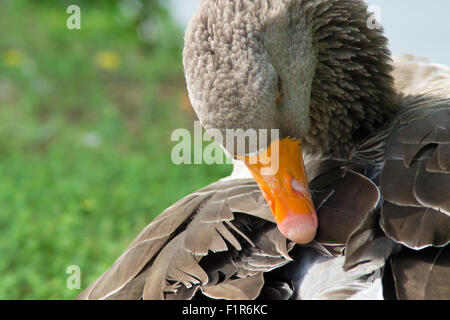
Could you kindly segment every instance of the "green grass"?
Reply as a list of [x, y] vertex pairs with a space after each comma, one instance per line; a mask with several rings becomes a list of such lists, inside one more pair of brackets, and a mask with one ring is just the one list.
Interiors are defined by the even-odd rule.
[[143, 43], [138, 36], [134, 20], [124, 18], [117, 6], [107, 1], [95, 6], [82, 2], [82, 29], [69, 31], [65, 26], [67, 2], [45, 1], [0, 1], [0, 275], [0, 299], [72, 299], [81, 291], [66, 288], [66, 267], [78, 264], [82, 273], [82, 288], [86, 287], [108, 268], [134, 238], [154, 217], [183, 196], [228, 174], [231, 166], [175, 166], [169, 158], [174, 143], [169, 140], [174, 128], [192, 128], [193, 114], [182, 111], [180, 101], [185, 95], [181, 56], [183, 34], [172, 23], [165, 10], [159, 10], [154, 18], [158, 25], [149, 42]]

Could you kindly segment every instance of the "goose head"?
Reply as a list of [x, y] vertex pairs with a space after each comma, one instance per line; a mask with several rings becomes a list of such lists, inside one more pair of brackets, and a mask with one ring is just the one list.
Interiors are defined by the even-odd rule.
[[[353, 146], [393, 114], [393, 94], [389, 51], [385, 48], [387, 42], [380, 29], [371, 27], [369, 14], [363, 0], [202, 0], [199, 8], [187, 28], [183, 56], [186, 80], [191, 102], [204, 128], [214, 136], [232, 156], [245, 162], [259, 186], [273, 213], [280, 231], [289, 239], [298, 243], [307, 243], [314, 239], [318, 226], [318, 220], [310, 194], [303, 161], [305, 155], [347, 158]], [[267, 173], [268, 158], [275, 159], [278, 164], [276, 172]], [[250, 142], [249, 130], [257, 130], [256, 139]], [[230, 132], [234, 132], [233, 143], [228, 143]], [[245, 148], [234, 148], [242, 144]]]

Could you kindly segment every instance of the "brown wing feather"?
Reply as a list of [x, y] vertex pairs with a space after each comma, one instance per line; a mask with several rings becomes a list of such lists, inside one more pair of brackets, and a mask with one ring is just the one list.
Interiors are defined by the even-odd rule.
[[347, 270], [353, 268], [362, 263], [365, 263], [367, 267], [370, 264], [371, 269], [374, 270], [383, 267], [386, 261], [391, 255], [399, 250], [400, 246], [388, 238], [382, 231], [378, 225], [379, 217], [379, 210], [378, 210], [366, 216], [366, 218], [359, 228], [351, 235], [346, 248], [346, 259], [344, 267]]
[[[367, 214], [371, 211], [376, 208], [379, 200], [379, 193], [378, 189], [374, 183], [362, 175], [347, 168], [340, 168], [339, 170], [342, 177], [336, 181], [329, 184], [328, 188], [331, 188], [334, 192], [321, 207], [318, 208], [319, 228], [315, 240], [323, 244], [330, 245], [346, 245], [351, 235], [362, 222]], [[312, 191], [315, 187], [314, 180], [311, 184]], [[326, 176], [322, 174], [322, 178]]]
[[254, 275], [244, 278], [239, 278], [227, 281], [214, 286], [206, 286], [201, 289], [203, 294], [211, 298], [219, 299], [236, 300], [252, 300], [256, 299], [259, 295], [264, 284], [263, 274], [264, 273], [260, 272]]

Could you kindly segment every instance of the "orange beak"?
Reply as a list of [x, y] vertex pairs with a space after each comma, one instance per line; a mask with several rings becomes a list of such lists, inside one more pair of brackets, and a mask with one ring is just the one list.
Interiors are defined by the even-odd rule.
[[[281, 140], [277, 140], [272, 143], [267, 150], [257, 155], [242, 157], [239, 158], [244, 161], [258, 184], [266, 200], [272, 211], [279, 229], [285, 237], [299, 244], [305, 244], [311, 242], [315, 237], [318, 225], [317, 215], [310, 195], [301, 148], [301, 142], [286, 138]], [[279, 164], [274, 166], [274, 160]]]

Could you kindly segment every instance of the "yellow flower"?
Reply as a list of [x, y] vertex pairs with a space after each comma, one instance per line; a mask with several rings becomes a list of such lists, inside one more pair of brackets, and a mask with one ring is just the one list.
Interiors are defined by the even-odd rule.
[[81, 205], [82, 210], [87, 211], [91, 211], [96, 208], [96, 203], [95, 199], [88, 198], [84, 198], [86, 199], [82, 200]]
[[16, 49], [10, 49], [6, 51], [2, 54], [2, 59], [5, 65], [12, 67], [18, 67], [22, 65], [24, 59], [24, 55], [23, 54], [20, 50]]
[[95, 64], [100, 68], [105, 70], [112, 71], [116, 70], [120, 67], [121, 63], [121, 59], [120, 56], [113, 52], [104, 51], [100, 51], [95, 55], [94, 60]]

